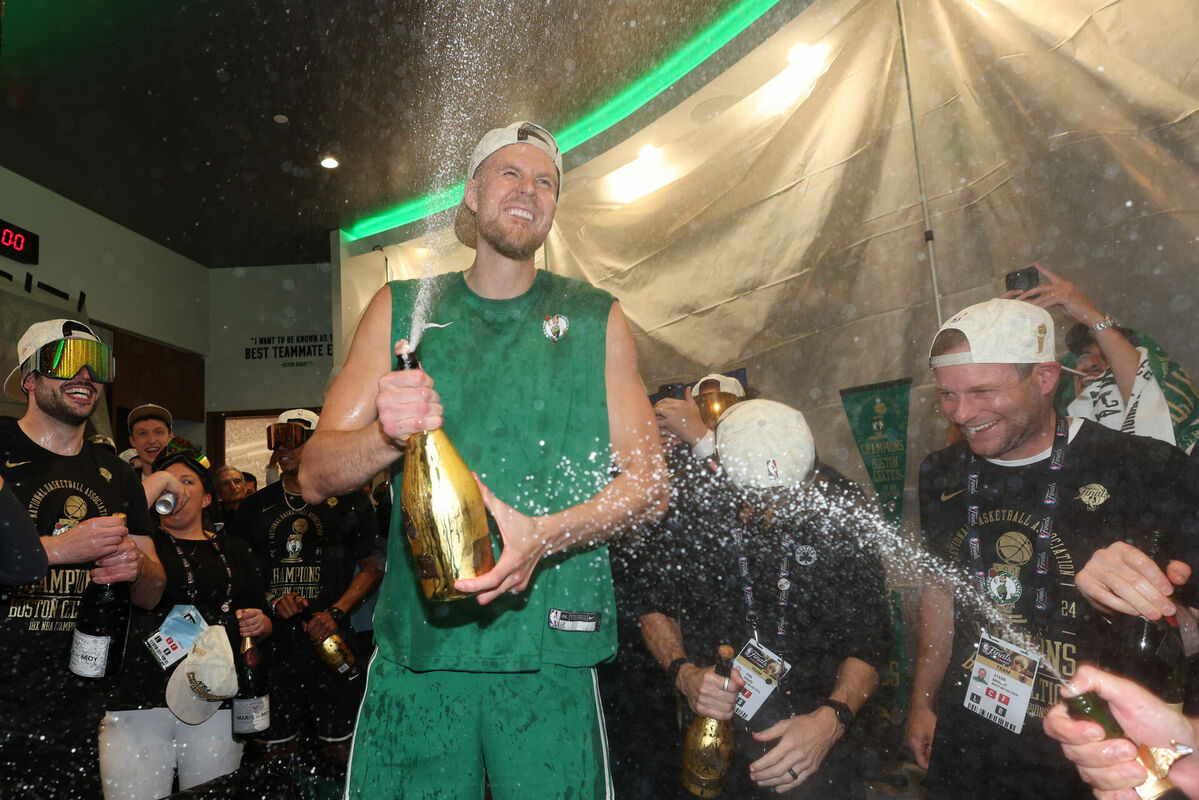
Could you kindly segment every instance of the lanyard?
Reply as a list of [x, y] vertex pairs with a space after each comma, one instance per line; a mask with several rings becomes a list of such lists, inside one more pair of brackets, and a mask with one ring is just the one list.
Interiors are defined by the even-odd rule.
[[[1049, 597], [1052, 583], [1049, 573], [1050, 544], [1059, 497], [1058, 478], [1064, 462], [1068, 430], [1068, 418], [1058, 416], [1049, 464], [1050, 478], [1042, 499], [1042, 512], [1035, 549], [1035, 573], [1032, 583], [1034, 590], [1034, 607], [1031, 617], [1034, 632], [1043, 636], [1047, 630], [1049, 614]], [[980, 506], [978, 497], [981, 465], [976, 456], [970, 453], [967, 483], [967, 527], [971, 573], [982, 596], [987, 596], [987, 572], [982, 556], [979, 523]]]
[[[221, 615], [219, 623], [224, 624], [229, 621], [229, 614], [232, 607], [233, 579], [232, 572], [228, 560], [218, 544], [216, 539], [205, 534], [205, 540], [211, 543], [221, 560], [226, 572], [227, 582], [224, 602], [220, 606]], [[196, 577], [189, 560], [184, 554], [178, 540], [174, 536], [169, 536], [185, 571], [187, 583], [185, 590], [192, 605], [196, 605], [197, 591], [197, 584]]]
[[[759, 610], [754, 595], [749, 558], [745, 554], [745, 530], [739, 526], [732, 529], [732, 537], [737, 553], [736, 562], [740, 584], [746, 607], [745, 618], [751, 630], [754, 642], [760, 641], [759, 632]], [[775, 634], [780, 643], [785, 639], [788, 627], [786, 613], [789, 603], [789, 593], [791, 586], [788, 565], [794, 542], [793, 535], [786, 530], [783, 534], [781, 557], [776, 585], [776, 602], [777, 614]]]

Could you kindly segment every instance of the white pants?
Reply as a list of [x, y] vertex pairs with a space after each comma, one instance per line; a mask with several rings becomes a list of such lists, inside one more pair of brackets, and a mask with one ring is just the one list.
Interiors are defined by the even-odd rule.
[[243, 745], [233, 740], [231, 734], [231, 713], [228, 709], [220, 710], [205, 722], [194, 726], [181, 722], [167, 707], [141, 710], [107, 712], [100, 726], [99, 738], [100, 768], [105, 800], [157, 800], [171, 795], [173, 779], [177, 769], [180, 789], [187, 789], [236, 770], [240, 764]]

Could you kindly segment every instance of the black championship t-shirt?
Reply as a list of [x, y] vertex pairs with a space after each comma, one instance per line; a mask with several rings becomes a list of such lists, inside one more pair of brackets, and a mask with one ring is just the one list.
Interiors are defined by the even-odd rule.
[[[67, 669], [79, 600], [90, 579], [91, 563], [50, 566], [46, 579], [23, 587], [0, 587], [0, 646], [9, 678], [0, 683], [0, 795], [19, 797], [25, 785], [38, 785], [41, 791], [65, 797], [87, 797], [99, 789], [96, 781], [95, 740], [106, 682], [78, 679]], [[78, 456], [60, 456], [39, 447], [22, 432], [14, 418], [0, 419], [0, 473], [33, 519], [40, 536], [61, 535], [85, 519], [125, 512], [130, 533], [150, 535], [146, 502], [139, 480], [131, 467], [112, 453], [85, 442]]]
[[[1151, 528], [1161, 527], [1172, 534], [1178, 559], [1199, 566], [1194, 503], [1196, 495], [1183, 452], [1154, 440], [1122, 434], [1085, 421], [1067, 446], [1062, 469], [1057, 474], [1059, 496], [1049, 557], [1049, 612], [1046, 644], [1047, 660], [1069, 681], [1081, 660], [1095, 660], [1102, 631], [1096, 613], [1075, 588], [1075, 576], [1097, 550], [1120, 540], [1132, 541]], [[1042, 734], [1041, 719], [1059, 699], [1059, 684], [1039, 669], [1022, 733], [1017, 735], [963, 707], [983, 620], [960, 596], [955, 601], [953, 652], [940, 692], [929, 784], [963, 792], [968, 786], [996, 797], [1069, 797], [1090, 795], [1055, 743]], [[1046, 489], [1052, 479], [1048, 458], [1022, 466], [1003, 466], [979, 459], [979, 526], [988, 598], [1005, 624], [1026, 635], [1030, 632], [1036, 581], [1035, 551]], [[969, 451], [964, 442], [929, 455], [920, 468], [920, 500], [923, 532], [929, 549], [968, 571], [967, 482]], [[1004, 636], [989, 623], [988, 634]]]
[[[233, 533], [249, 543], [263, 568], [267, 591], [278, 595], [294, 593], [309, 600], [311, 611], [323, 611], [339, 598], [349, 586], [359, 561], [371, 555], [383, 555], [376, 528], [374, 510], [365, 494], [358, 492], [330, 498], [319, 504], [306, 504], [300, 496], [285, 494], [281, 480], [243, 500], [234, 521]], [[276, 652], [313, 652], [313, 647], [298, 625], [289, 625], [284, 621], [277, 624], [272, 640]]]

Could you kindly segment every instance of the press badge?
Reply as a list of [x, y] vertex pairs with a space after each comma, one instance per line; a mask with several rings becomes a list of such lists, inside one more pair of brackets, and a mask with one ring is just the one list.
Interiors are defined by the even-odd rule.
[[145, 640], [145, 644], [164, 671], [186, 656], [198, 634], [208, 626], [199, 612], [193, 605], [175, 605], [168, 614], [161, 627]]
[[742, 649], [736, 658], [734, 664], [738, 669], [745, 683], [735, 703], [734, 713], [747, 722], [752, 719], [781, 681], [790, 670], [790, 665], [781, 658], [752, 638]]
[[1019, 734], [1024, 726], [1027, 708], [1032, 695], [1035, 677], [1039, 664], [1039, 655], [989, 635], [983, 629], [967, 684], [964, 707], [1012, 732]]

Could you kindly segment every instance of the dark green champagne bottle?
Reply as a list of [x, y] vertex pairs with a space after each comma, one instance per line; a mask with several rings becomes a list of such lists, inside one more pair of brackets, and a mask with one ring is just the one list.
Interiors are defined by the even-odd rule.
[[[1151, 691], [1168, 704], [1181, 711], [1186, 691], [1187, 664], [1179, 627], [1174, 617], [1164, 617], [1153, 621], [1140, 616], [1120, 615], [1113, 621], [1114, 635], [1107, 644], [1108, 656], [1102, 660], [1111, 670], [1131, 679]], [[1140, 540], [1140, 549], [1153, 560], [1163, 572], [1173, 556], [1172, 542], [1168, 533], [1160, 530], [1151, 530]]]
[[269, 693], [266, 674], [260, 651], [252, 637], [243, 636], [236, 660], [236, 669], [238, 681], [238, 692], [232, 701], [232, 736], [234, 740], [245, 742], [258, 736], [270, 727]]
[[[1168, 779], [1167, 774], [1169, 764], [1158, 764], [1150, 748], [1138, 744], [1138, 761], [1148, 772], [1149, 776], [1146, 782], [1136, 788], [1137, 794], [1144, 800], [1186, 800], [1187, 796]], [[1070, 715], [1076, 719], [1085, 719], [1099, 724], [1104, 730], [1107, 738], [1126, 738], [1122, 728], [1112, 715], [1105, 701], [1093, 692], [1087, 692], [1064, 700]]]

